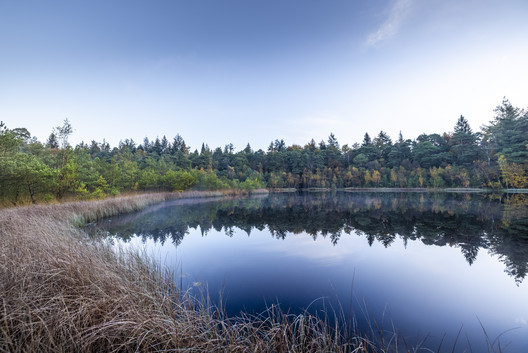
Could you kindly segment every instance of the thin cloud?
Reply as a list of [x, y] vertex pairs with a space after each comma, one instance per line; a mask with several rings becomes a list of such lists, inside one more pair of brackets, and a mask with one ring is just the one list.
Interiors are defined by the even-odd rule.
[[377, 30], [369, 34], [366, 41], [366, 45], [370, 47], [375, 45], [396, 35], [400, 30], [405, 20], [409, 15], [413, 0], [397, 0], [394, 4], [388, 15], [387, 19], [381, 24]]

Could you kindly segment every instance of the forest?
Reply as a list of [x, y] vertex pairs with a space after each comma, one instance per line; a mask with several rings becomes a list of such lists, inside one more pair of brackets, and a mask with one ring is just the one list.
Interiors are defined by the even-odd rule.
[[376, 187], [417, 188], [489, 188], [493, 189], [528, 188], [528, 111], [514, 106], [506, 98], [495, 108], [493, 119], [476, 133], [462, 115], [454, 124], [453, 132], [423, 134], [412, 140], [404, 138], [401, 132], [395, 142], [382, 130], [374, 138], [365, 133], [362, 143], [341, 145], [333, 133], [324, 141], [310, 141], [303, 146], [294, 144], [289, 146], [282, 140], [271, 141], [267, 151], [251, 149], [250, 143], [239, 152], [230, 144], [212, 149], [204, 142], [200, 148], [192, 150], [178, 133], [171, 141], [165, 136], [151, 140], [147, 136], [139, 145], [131, 139], [122, 140], [115, 148], [104, 142], [81, 143], [72, 147], [68, 141], [73, 129], [67, 118], [61, 126], [54, 128], [45, 142], [40, 142], [24, 127], [10, 128], [0, 121], [0, 203], [7, 205], [55, 201], [65, 198], [92, 199], [129, 192], [142, 191], [162, 191], [238, 189], [244, 191], [261, 188], [326, 188], [330, 189]]

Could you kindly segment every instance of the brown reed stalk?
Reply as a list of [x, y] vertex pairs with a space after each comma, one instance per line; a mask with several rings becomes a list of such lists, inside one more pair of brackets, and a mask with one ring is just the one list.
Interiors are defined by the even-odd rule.
[[268, 313], [255, 317], [243, 316], [229, 319], [221, 309], [191, 297], [174, 283], [172, 274], [140, 253], [117, 252], [102, 240], [92, 239], [78, 226], [104, 217], [134, 211], [169, 198], [184, 197], [214, 196], [219, 193], [189, 193], [179, 194], [162, 193], [130, 196], [94, 201], [0, 209], [0, 352], [295, 352], [376, 352], [375, 347], [363, 338], [344, 336], [321, 320], [308, 314], [297, 316], [287, 315], [271, 307]]

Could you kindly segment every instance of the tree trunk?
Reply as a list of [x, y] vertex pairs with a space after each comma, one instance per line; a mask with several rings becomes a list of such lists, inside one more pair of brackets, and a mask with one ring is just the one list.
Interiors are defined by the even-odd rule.
[[31, 187], [31, 183], [27, 183], [29, 194], [30, 192], [30, 197], [33, 204], [36, 204], [36, 200], [34, 198], [34, 188]]

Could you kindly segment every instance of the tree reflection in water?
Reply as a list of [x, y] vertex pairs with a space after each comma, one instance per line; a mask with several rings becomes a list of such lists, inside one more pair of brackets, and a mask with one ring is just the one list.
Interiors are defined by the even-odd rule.
[[275, 194], [263, 197], [179, 200], [156, 205], [138, 213], [116, 217], [99, 223], [96, 228], [126, 240], [136, 235], [163, 243], [169, 240], [177, 247], [190, 230], [199, 228], [204, 236], [213, 228], [231, 237], [237, 227], [250, 235], [254, 228], [261, 230], [267, 228], [275, 239], [284, 239], [290, 234], [308, 233], [314, 240], [320, 237], [327, 238], [337, 247], [341, 237], [356, 234], [365, 237], [370, 246], [376, 241], [388, 248], [399, 236], [406, 245], [408, 241], [420, 241], [427, 245], [459, 247], [469, 265], [473, 264], [480, 249], [484, 249], [499, 258], [506, 266], [506, 272], [518, 283], [522, 282], [528, 271], [528, 194], [502, 195], [490, 194], [434, 193], [361, 193], [337, 191], [339, 192]]

